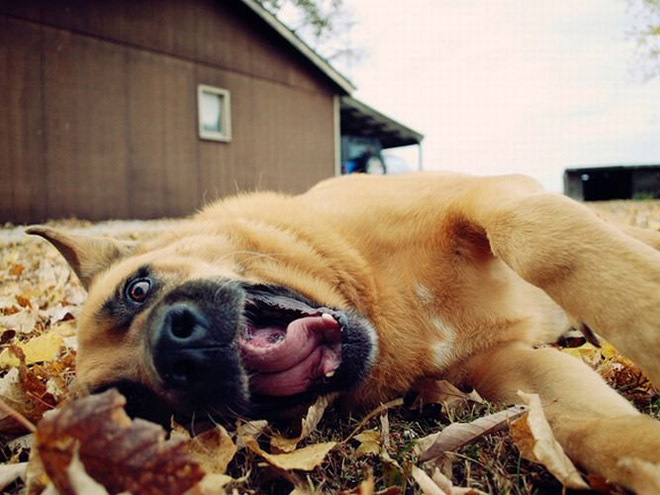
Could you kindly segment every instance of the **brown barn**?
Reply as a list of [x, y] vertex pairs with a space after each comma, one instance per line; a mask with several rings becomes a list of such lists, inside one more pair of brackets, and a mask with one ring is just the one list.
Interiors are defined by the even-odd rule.
[[[296, 192], [339, 172], [341, 100], [355, 89], [348, 81], [253, 0], [0, 0], [0, 221], [29, 222], [72, 216], [91, 219], [175, 216], [191, 212], [204, 202], [240, 190], [262, 187]], [[420, 141], [422, 136], [388, 121], [386, 128], [401, 138], [394, 145]], [[372, 122], [373, 130], [383, 123]]]

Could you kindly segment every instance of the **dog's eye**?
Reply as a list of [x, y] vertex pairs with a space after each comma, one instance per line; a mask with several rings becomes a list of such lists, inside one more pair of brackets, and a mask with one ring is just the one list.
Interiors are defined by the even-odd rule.
[[145, 301], [151, 288], [151, 284], [150, 280], [142, 278], [143, 279], [137, 279], [133, 281], [127, 286], [126, 291], [126, 297], [133, 302], [137, 303], [141, 303]]

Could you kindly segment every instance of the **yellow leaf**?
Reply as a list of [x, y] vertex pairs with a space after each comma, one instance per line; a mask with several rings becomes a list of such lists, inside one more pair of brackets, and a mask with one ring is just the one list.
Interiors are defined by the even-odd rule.
[[605, 358], [610, 359], [618, 355], [620, 353], [608, 342], [604, 341], [603, 340], [601, 349], [601, 353]]
[[269, 454], [262, 450], [254, 439], [248, 439], [246, 444], [249, 449], [261, 456], [269, 463], [274, 466], [287, 470], [295, 469], [305, 471], [310, 471], [323, 462], [327, 454], [336, 446], [336, 442], [328, 442], [311, 445], [297, 450], [293, 452], [280, 454]]
[[355, 436], [354, 439], [360, 442], [360, 444], [355, 452], [356, 458], [366, 455], [372, 454], [379, 455], [381, 448], [381, 442], [380, 433], [376, 430], [367, 430]]
[[[22, 349], [25, 355], [26, 364], [30, 365], [35, 363], [51, 361], [56, 358], [64, 342], [62, 336], [54, 332], [50, 332], [34, 338], [26, 342], [17, 344]], [[4, 349], [0, 354], [0, 368], [13, 367], [19, 366], [19, 360], [11, 353], [9, 349]]]
[[219, 425], [196, 436], [191, 438], [187, 430], [174, 422], [173, 429], [176, 435], [187, 441], [187, 449], [192, 459], [200, 465], [205, 473], [210, 474], [224, 474], [229, 464], [237, 452], [237, 449], [233, 441], [223, 426]]
[[542, 408], [539, 396], [535, 394], [527, 394], [520, 391], [517, 393], [530, 408], [527, 412], [510, 426], [511, 434], [523, 457], [533, 462], [539, 463], [546, 467], [565, 487], [580, 489], [588, 489], [588, 486], [556, 440], [546, 419]]
[[297, 437], [291, 438], [286, 438], [279, 435], [274, 435], [271, 440], [271, 448], [281, 452], [290, 452], [294, 451], [298, 443], [309, 436], [316, 428], [329, 404], [336, 398], [336, 394], [327, 395], [319, 397], [314, 404], [309, 407], [306, 415], [301, 421], [301, 432]]

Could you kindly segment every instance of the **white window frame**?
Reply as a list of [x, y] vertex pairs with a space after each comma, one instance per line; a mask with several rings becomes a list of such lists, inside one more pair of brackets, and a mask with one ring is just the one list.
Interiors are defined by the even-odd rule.
[[[198, 131], [200, 139], [224, 142], [230, 142], [232, 138], [231, 127], [231, 99], [229, 90], [221, 88], [207, 85], [199, 84], [197, 88], [198, 118]], [[218, 95], [222, 97], [221, 124], [222, 132], [209, 131], [204, 129], [202, 121], [202, 96], [204, 93]]]

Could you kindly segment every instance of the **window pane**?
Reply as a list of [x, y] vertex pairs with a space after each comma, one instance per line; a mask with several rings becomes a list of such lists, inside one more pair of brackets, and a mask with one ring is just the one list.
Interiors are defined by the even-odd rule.
[[206, 92], [202, 92], [201, 99], [201, 116], [202, 126], [204, 131], [216, 132], [220, 133], [223, 131], [222, 126], [222, 95]]

